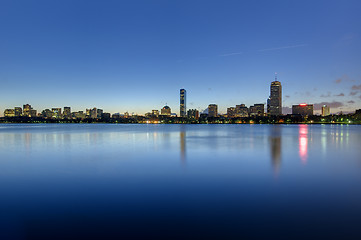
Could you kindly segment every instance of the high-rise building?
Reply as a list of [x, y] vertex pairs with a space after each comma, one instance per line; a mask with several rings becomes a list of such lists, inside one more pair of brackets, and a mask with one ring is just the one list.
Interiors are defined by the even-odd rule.
[[171, 114], [171, 108], [168, 106], [164, 106], [161, 110], [161, 115], [163, 115], [170, 116]]
[[71, 118], [72, 117], [71, 114], [71, 107], [64, 107], [63, 113], [63, 117], [66, 118]]
[[323, 105], [322, 108], [322, 116], [326, 116], [330, 115], [330, 107], [326, 105]]
[[280, 82], [278, 81], [277, 80], [277, 76], [276, 74], [275, 81], [272, 82], [270, 88], [270, 96], [267, 102], [267, 111], [269, 115], [273, 116], [277, 116], [282, 115], [282, 87]]
[[208, 117], [217, 117], [218, 115], [218, 106], [215, 104], [209, 104], [208, 109]]
[[189, 109], [187, 112], [187, 117], [193, 119], [199, 119], [199, 111], [195, 109]]
[[20, 107], [16, 107], [14, 108], [15, 112], [15, 117], [20, 117], [22, 114], [22, 108]]
[[186, 90], [184, 89], [180, 89], [180, 117], [186, 117]]
[[27, 104], [23, 105], [23, 116], [28, 117], [32, 116], [31, 115], [30, 110], [32, 110], [32, 108], [30, 104]]
[[295, 114], [303, 116], [312, 116], [313, 114], [313, 104], [301, 104], [297, 105], [292, 105], [292, 114]]

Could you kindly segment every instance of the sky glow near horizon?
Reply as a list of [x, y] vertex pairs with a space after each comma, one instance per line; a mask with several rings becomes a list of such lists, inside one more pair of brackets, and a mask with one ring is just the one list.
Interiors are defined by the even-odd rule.
[[125, 112], [143, 114], [154, 109], [160, 110], [166, 103], [172, 108], [172, 112], [179, 113], [179, 88], [187, 89], [187, 109], [194, 108], [202, 111], [211, 103], [217, 104], [220, 112], [225, 113], [227, 107], [243, 103], [248, 106], [258, 103], [265, 103], [269, 95], [269, 87], [276, 71], [283, 87], [283, 106], [287, 108], [299, 103], [326, 104], [331, 105], [331, 112], [350, 111], [361, 108], [361, 2], [356, 1], [161, 1], [16, 1], [5, 0], [0, 2], [0, 84], [0, 111], [28, 103], [39, 111], [46, 108], [71, 106], [73, 111], [96, 107], [110, 113]]

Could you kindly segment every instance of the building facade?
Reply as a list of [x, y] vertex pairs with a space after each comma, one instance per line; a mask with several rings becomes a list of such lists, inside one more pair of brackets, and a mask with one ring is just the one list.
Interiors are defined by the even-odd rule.
[[180, 117], [186, 117], [186, 90], [184, 89], [180, 89]]
[[249, 112], [250, 116], [264, 116], [264, 104], [254, 104], [254, 106], [251, 106]]
[[314, 107], [313, 104], [300, 104], [298, 105], [292, 105], [292, 114], [304, 116], [311, 116], [313, 115], [313, 111]]

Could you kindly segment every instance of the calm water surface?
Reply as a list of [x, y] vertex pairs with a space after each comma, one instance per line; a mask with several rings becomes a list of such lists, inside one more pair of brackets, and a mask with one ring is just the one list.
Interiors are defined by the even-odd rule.
[[129, 125], [85, 124], [2, 124], [0, 128], [0, 239], [157, 239], [161, 238], [174, 239], [257, 239], [297, 239], [361, 239], [361, 126], [349, 125]]

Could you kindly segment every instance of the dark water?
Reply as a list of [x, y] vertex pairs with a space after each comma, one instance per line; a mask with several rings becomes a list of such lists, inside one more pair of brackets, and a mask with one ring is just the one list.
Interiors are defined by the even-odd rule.
[[347, 125], [104, 125], [100, 124], [78, 125], [24, 125], [0, 125], [0, 239], [212, 239], [361, 239], [361, 126]]

